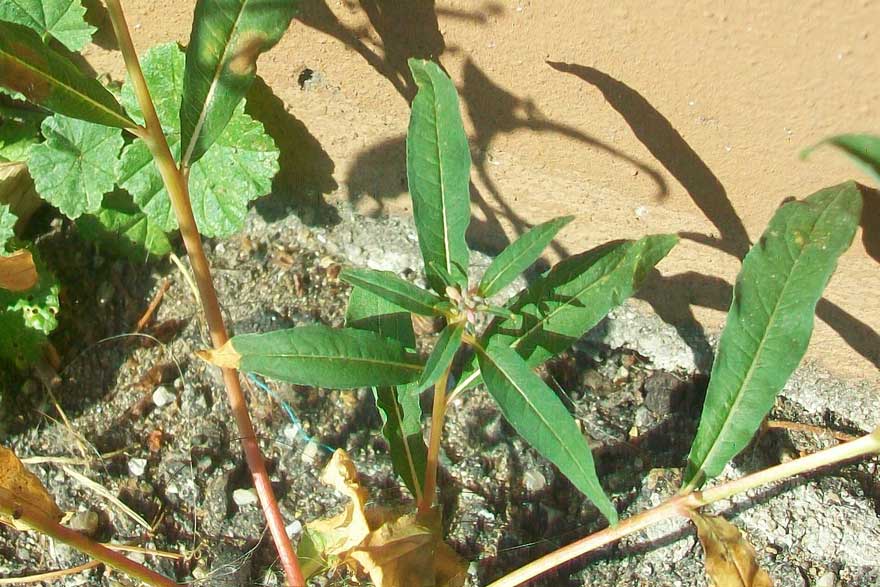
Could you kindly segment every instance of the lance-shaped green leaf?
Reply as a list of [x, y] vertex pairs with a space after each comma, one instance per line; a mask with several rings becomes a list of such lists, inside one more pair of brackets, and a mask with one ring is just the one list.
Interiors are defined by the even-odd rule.
[[430, 316], [436, 314], [435, 306], [443, 301], [440, 297], [433, 293], [419, 287], [391, 272], [366, 269], [345, 268], [340, 274], [340, 279], [370, 292], [385, 299], [394, 304], [416, 314]]
[[[421, 498], [427, 459], [427, 448], [423, 439], [421, 423], [421, 409], [417, 384], [396, 387], [386, 386], [373, 388], [376, 404], [383, 422], [382, 432], [388, 443], [394, 470], [417, 499]], [[349, 301], [345, 323], [350, 327], [373, 331], [382, 336], [400, 341], [406, 349], [415, 349], [415, 337], [409, 312], [366, 290], [354, 286]]]
[[521, 273], [534, 263], [560, 230], [575, 218], [572, 215], [554, 219], [534, 227], [520, 237], [501, 252], [491, 263], [482, 277], [478, 289], [481, 295], [489, 297], [497, 293], [512, 282]]
[[41, 127], [46, 140], [42, 143], [32, 146], [29, 153], [28, 166], [39, 195], [70, 218], [75, 219], [85, 212], [96, 212], [100, 207], [104, 194], [112, 190], [115, 184], [119, 157], [124, 141], [119, 129], [59, 115], [54, 115], [44, 120]]
[[800, 155], [805, 158], [817, 148], [826, 144], [839, 148], [870, 174], [874, 177], [876, 181], [880, 182], [880, 136], [867, 134], [842, 134], [824, 140], [814, 146], [804, 150]]
[[453, 323], [447, 325], [441, 333], [432, 352], [429, 357], [418, 383], [418, 389], [424, 389], [434, 384], [449, 367], [454, 359], [456, 353], [461, 346], [462, 336], [464, 332], [464, 323]]
[[858, 186], [850, 182], [819, 191], [800, 202], [791, 202], [779, 208], [759, 241], [746, 256], [736, 281], [732, 303], [714, 362], [698, 431], [690, 452], [685, 478], [686, 487], [694, 488], [720, 473], [726, 464], [747, 445], [805, 352], [813, 329], [815, 307], [837, 264], [838, 257], [850, 246], [859, 222], [862, 202]]
[[0, 21], [0, 85], [23, 95], [30, 101], [60, 114], [100, 124], [122, 128], [132, 128], [137, 126], [125, 113], [112, 94], [96, 80], [85, 75], [67, 58], [43, 43], [37, 33], [22, 25]]
[[1, 0], [0, 5], [0, 20], [21, 24], [37, 32], [44, 41], [48, 41], [49, 37], [53, 37], [72, 51], [78, 51], [91, 41], [92, 35], [97, 29], [84, 20], [85, 10], [79, 0]]
[[77, 219], [76, 224], [80, 234], [118, 254], [123, 255], [134, 261], [144, 261], [148, 255], [163, 256], [171, 252], [171, 245], [166, 234], [134, 204], [129, 194], [120, 190], [106, 196], [100, 209], [94, 214], [84, 215]]
[[514, 314], [512, 318], [493, 322], [484, 335], [490, 346], [509, 346], [524, 358], [530, 367], [534, 367], [568, 348], [607, 315], [610, 310], [619, 305], [636, 291], [655, 265], [664, 258], [678, 241], [676, 235], [651, 235], [636, 241], [621, 241], [606, 244], [587, 252], [564, 259], [512, 300], [508, 307]]
[[612, 524], [617, 523], [617, 511], [600, 486], [589, 444], [581, 433], [574, 419], [553, 391], [530, 369], [519, 355], [507, 346], [487, 349], [477, 348], [478, 361], [487, 389], [496, 401], [505, 417], [522, 437], [543, 456], [558, 467], [561, 473], [565, 476], [596, 505]]
[[[248, 202], [270, 192], [272, 179], [279, 169], [277, 148], [260, 123], [245, 114], [243, 101], [237, 107], [229, 123], [210, 151], [190, 168], [189, 183], [193, 212], [202, 235], [222, 237], [232, 235], [243, 226]], [[179, 111], [183, 89], [184, 55], [175, 44], [165, 44], [151, 48], [142, 59], [144, 75], [155, 101], [156, 109], [173, 155], [177, 157], [180, 152]], [[172, 231], [177, 225], [168, 195], [148, 147], [138, 138], [124, 149], [118, 177], [119, 185], [129, 191], [140, 208], [163, 230]], [[127, 82], [122, 89], [122, 101], [129, 113], [138, 120], [143, 118], [131, 84]]]
[[412, 199], [414, 217], [429, 284], [436, 292], [443, 292], [446, 286], [434, 266], [441, 267], [459, 286], [466, 287], [469, 251], [464, 237], [470, 220], [469, 179], [471, 162], [469, 149], [461, 118], [455, 86], [435, 62], [411, 59], [408, 63], [419, 89], [413, 103], [406, 143], [408, 184]]
[[187, 50], [187, 59], [184, 80], [184, 98], [180, 110], [180, 127], [182, 131], [183, 163], [188, 165], [199, 159], [220, 136], [256, 76], [256, 62], [258, 57], [277, 43], [285, 32], [298, 8], [298, 0], [199, 0], [195, 8], [192, 32]]
[[397, 385], [412, 382], [420, 376], [422, 366], [414, 355], [407, 352], [399, 342], [368, 331], [348, 328], [335, 329], [320, 325], [314, 325], [260, 334], [246, 334], [233, 337], [220, 349], [201, 352], [200, 356], [207, 361], [221, 367], [229, 367], [296, 384], [343, 389], [375, 385]]

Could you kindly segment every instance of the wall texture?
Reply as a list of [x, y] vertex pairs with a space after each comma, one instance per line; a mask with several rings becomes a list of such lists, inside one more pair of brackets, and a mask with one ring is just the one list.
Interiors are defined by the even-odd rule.
[[[555, 245], [555, 254], [579, 251], [607, 240], [663, 231], [679, 232], [685, 237], [645, 290], [645, 298], [668, 322], [716, 330], [721, 326], [740, 259], [784, 198], [805, 196], [820, 188], [851, 178], [871, 182], [833, 151], [820, 150], [807, 163], [798, 159], [799, 150], [830, 134], [848, 131], [880, 131], [880, 2], [873, 0], [721, 3], [710, 1], [460, 0], [302, 0], [302, 14], [279, 45], [259, 62], [264, 84], [258, 84], [250, 101], [284, 151], [277, 198], [318, 203], [329, 198], [351, 198], [365, 213], [409, 213], [405, 190], [404, 139], [413, 84], [406, 70], [407, 56], [438, 58], [458, 85], [474, 158], [474, 240], [491, 249], [530, 225], [564, 213], [578, 217]], [[865, 224], [819, 306], [811, 357], [839, 375], [878, 382], [880, 307], [880, 197], [869, 193]], [[187, 41], [193, 1], [129, 0], [124, 3], [140, 49], [164, 40]], [[122, 65], [106, 24], [86, 56], [96, 70], [122, 76]], [[94, 2], [88, 17], [99, 23], [107, 17]]]

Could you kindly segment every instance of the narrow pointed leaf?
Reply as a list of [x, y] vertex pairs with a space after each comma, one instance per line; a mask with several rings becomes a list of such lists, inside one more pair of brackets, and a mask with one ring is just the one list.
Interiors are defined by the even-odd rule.
[[698, 431], [690, 452], [685, 478], [688, 487], [693, 488], [718, 475], [727, 463], [745, 447], [774, 403], [775, 398], [799, 363], [806, 350], [813, 328], [815, 307], [837, 264], [838, 257], [850, 246], [859, 222], [862, 202], [858, 187], [852, 181], [822, 190], [799, 202], [791, 202], [779, 208], [759, 241], [746, 256], [735, 285], [732, 303], [716, 354]]
[[81, 214], [95, 212], [100, 208], [104, 194], [111, 191], [115, 184], [120, 153], [124, 140], [119, 129], [59, 115], [54, 115], [44, 120], [41, 128], [46, 141], [32, 147], [29, 153], [28, 166], [39, 195], [71, 219], [77, 219]]
[[427, 361], [423, 372], [418, 384], [418, 389], [424, 389], [436, 382], [445, 370], [449, 368], [461, 344], [464, 327], [463, 323], [449, 324], [442, 331], [432, 352]]
[[[374, 398], [383, 422], [382, 432], [388, 443], [394, 470], [417, 500], [421, 497], [427, 458], [427, 450], [422, 433], [421, 418], [422, 413], [419, 398], [418, 388], [414, 383], [403, 386], [385, 386], [373, 388]], [[375, 332], [384, 337], [398, 340], [407, 349], [415, 349], [415, 337], [409, 312], [368, 291], [354, 286], [350, 297], [346, 317], [347, 326]]]
[[85, 9], [79, 0], [1, 0], [0, 5], [0, 20], [21, 24], [37, 32], [45, 42], [50, 37], [54, 38], [72, 51], [78, 51], [91, 41], [92, 35], [97, 29], [84, 20]]
[[842, 134], [824, 140], [812, 147], [802, 152], [802, 157], [806, 157], [814, 150], [823, 145], [830, 145], [838, 148], [844, 152], [860, 166], [873, 176], [876, 181], [880, 182], [880, 136], [867, 134]]
[[112, 94], [96, 80], [85, 75], [67, 58], [43, 43], [37, 33], [22, 25], [0, 21], [0, 86], [22, 94], [30, 101], [60, 114], [104, 125], [122, 128], [132, 128], [137, 126], [125, 113]]
[[256, 76], [256, 62], [258, 57], [277, 43], [287, 29], [298, 7], [298, 0], [199, 0], [195, 8], [192, 32], [187, 50], [187, 60], [184, 81], [184, 98], [180, 110], [183, 162], [188, 165], [199, 159], [220, 136]]
[[399, 277], [392, 272], [363, 269], [346, 268], [340, 274], [340, 279], [370, 292], [387, 300], [392, 303], [418, 315], [432, 316], [436, 314], [435, 306], [444, 301], [434, 293], [425, 290]]
[[524, 234], [500, 253], [491, 263], [484, 274], [479, 285], [479, 292], [486, 297], [490, 297], [495, 294], [514, 281], [514, 279], [534, 263], [560, 230], [573, 220], [574, 216], [566, 216], [554, 219], [534, 227]]
[[469, 149], [461, 118], [455, 86], [435, 62], [411, 59], [409, 65], [419, 90], [413, 102], [407, 138], [407, 171], [409, 188], [413, 203], [413, 212], [429, 284], [436, 292], [442, 292], [446, 287], [432, 264], [442, 268], [460, 286], [466, 286], [469, 251], [465, 239], [466, 230], [470, 220], [469, 179], [471, 162]]
[[355, 286], [352, 290], [350, 295], [346, 313], [346, 325], [351, 328], [372, 331], [386, 338], [397, 340], [405, 349], [414, 351], [416, 347], [415, 336], [409, 311], [365, 289]]
[[477, 348], [479, 364], [487, 389], [499, 405], [505, 417], [526, 441], [553, 464], [583, 493], [593, 502], [613, 525], [617, 520], [616, 509], [604, 492], [599, 482], [589, 444], [580, 431], [574, 419], [553, 391], [530, 369], [519, 355], [507, 346], [500, 346], [493, 349]]
[[507, 307], [516, 315], [511, 319], [493, 322], [484, 336], [492, 346], [504, 345], [515, 349], [530, 367], [534, 367], [569, 347], [603, 319], [610, 310], [622, 303], [636, 291], [654, 266], [668, 254], [679, 239], [674, 235], [653, 235], [634, 241], [622, 241], [608, 244], [562, 261], [515, 298]]
[[354, 329], [335, 329], [319, 325], [314, 325], [260, 334], [246, 334], [233, 337], [222, 349], [201, 353], [205, 359], [218, 366], [230, 367], [297, 384], [343, 389], [375, 385], [397, 385], [412, 382], [419, 377], [422, 367], [415, 356], [409, 353], [396, 341], [371, 332]]

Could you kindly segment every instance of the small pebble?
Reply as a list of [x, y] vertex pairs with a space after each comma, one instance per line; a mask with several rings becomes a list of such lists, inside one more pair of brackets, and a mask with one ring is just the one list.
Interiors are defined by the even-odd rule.
[[284, 528], [289, 538], [293, 538], [297, 537], [301, 533], [303, 529], [302, 523], [298, 520], [294, 520]]
[[236, 489], [233, 493], [233, 501], [237, 506], [242, 507], [252, 505], [258, 503], [258, 498], [254, 490], [250, 489]]
[[132, 476], [137, 477], [142, 476], [145, 472], [147, 464], [147, 460], [143, 458], [131, 458], [128, 462], [128, 469]]
[[152, 395], [152, 400], [155, 405], [160, 408], [164, 407], [172, 403], [176, 400], [176, 395], [164, 386], [159, 386], [154, 391]]
[[523, 475], [523, 482], [526, 489], [531, 493], [535, 493], [539, 492], [545, 488], [547, 484], [545, 476], [539, 470], [529, 469]]
[[815, 584], [815, 587], [835, 587], [837, 581], [837, 577], [834, 571], [828, 571], [819, 578]]
[[301, 457], [302, 462], [309, 464], [314, 464], [317, 462], [320, 450], [319, 445], [311, 440], [305, 447], [302, 452]]
[[97, 533], [100, 525], [100, 518], [96, 512], [89, 510], [82, 512], [78, 512], [72, 516], [68, 524], [69, 528], [86, 535], [92, 537]]

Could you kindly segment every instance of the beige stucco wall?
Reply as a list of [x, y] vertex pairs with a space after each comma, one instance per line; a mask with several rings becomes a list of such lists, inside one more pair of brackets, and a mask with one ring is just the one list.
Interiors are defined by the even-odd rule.
[[[740, 258], [784, 198], [805, 196], [819, 188], [851, 178], [871, 182], [835, 152], [820, 150], [806, 163], [798, 159], [799, 150], [828, 135], [846, 131], [880, 131], [880, 1], [840, 0], [781, 2], [658, 1], [496, 0], [328, 0], [304, 0], [303, 14], [276, 49], [261, 59], [260, 72], [274, 93], [260, 96], [271, 130], [287, 150], [285, 183], [292, 193], [308, 190], [355, 198], [364, 211], [407, 213], [403, 144], [412, 87], [405, 75], [406, 56], [437, 56], [459, 86], [475, 162], [475, 239], [497, 245], [507, 235], [556, 215], [575, 214], [577, 218], [560, 239], [557, 251], [578, 251], [606, 240], [663, 231], [686, 233], [686, 239], [660, 267], [663, 275], [650, 285], [648, 299], [665, 318], [687, 324], [696, 320], [715, 330], [721, 325]], [[838, 374], [877, 381], [880, 272], [877, 263], [880, 244], [877, 197], [868, 209], [870, 229], [844, 258], [820, 308], [811, 357]], [[127, 0], [125, 4], [140, 49], [167, 38], [187, 42], [192, 1]], [[86, 55], [96, 69], [120, 75], [123, 68], [106, 35]], [[316, 72], [302, 89], [297, 80], [305, 67]]]

